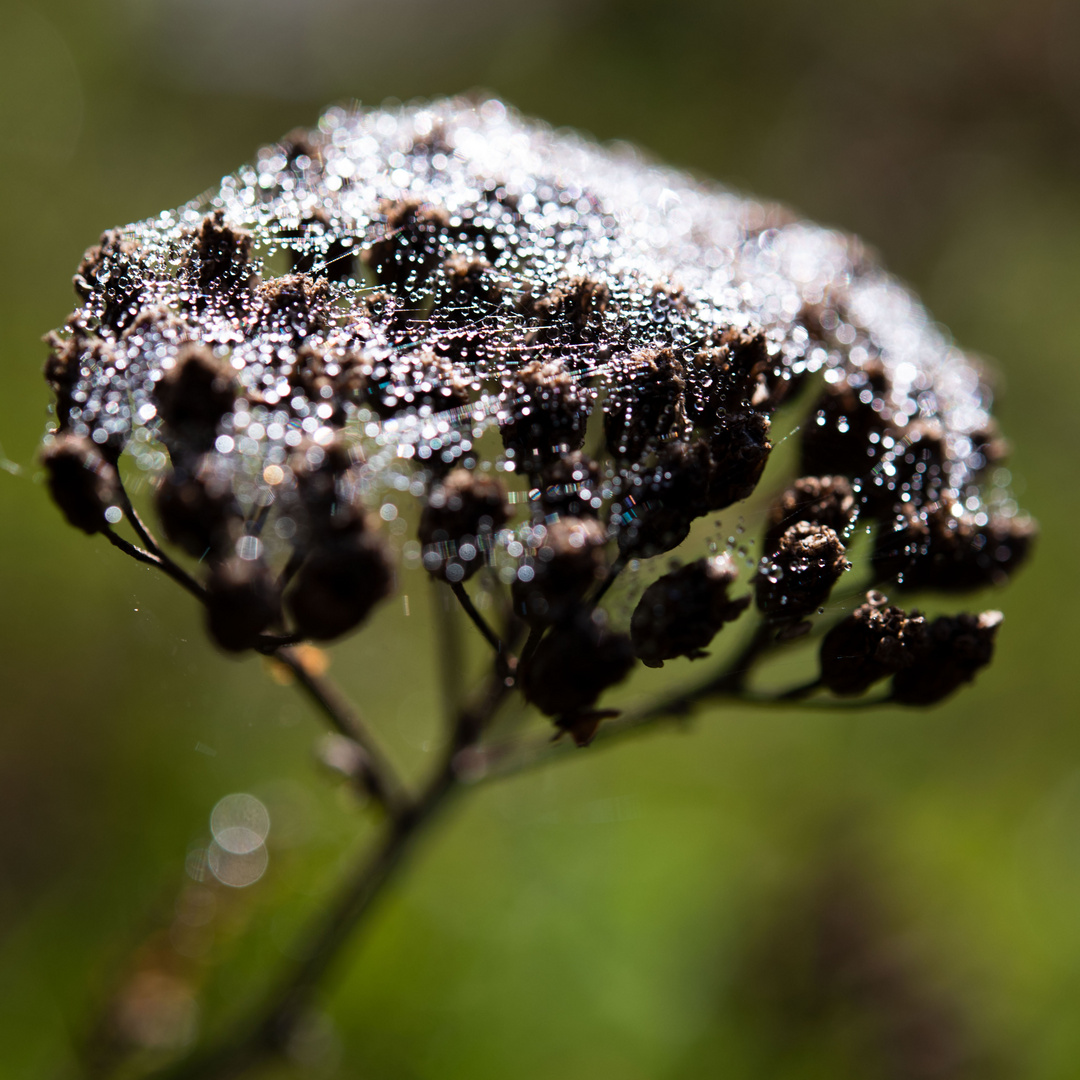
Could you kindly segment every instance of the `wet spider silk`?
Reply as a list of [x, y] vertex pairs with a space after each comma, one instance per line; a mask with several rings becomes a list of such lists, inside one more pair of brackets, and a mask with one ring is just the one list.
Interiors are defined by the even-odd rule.
[[[877, 266], [857, 240], [647, 161], [627, 147], [606, 148], [519, 116], [497, 101], [451, 100], [416, 106], [328, 111], [312, 131], [293, 132], [198, 200], [110, 233], [88, 254], [75, 281], [82, 303], [53, 339], [52, 372], [60, 431], [87, 438], [114, 458], [123, 448], [152, 483], [181, 468], [228, 492], [245, 524], [228, 539], [242, 560], [288, 560], [304, 530], [303, 479], [335, 453], [348, 456], [331, 497], [360, 500], [402, 537], [407, 499], [425, 501], [453, 468], [480, 470], [518, 487], [515, 517], [468, 536], [466, 558], [493, 565], [505, 583], [530, 578], [543, 532], [561, 515], [598, 517], [625, 555], [672, 550], [685, 532], [682, 519], [640, 539], [643, 519], [688, 499], [682, 518], [703, 517], [745, 497], [761, 476], [772, 412], [813, 376], [821, 393], [801, 423], [802, 474], [850, 476], [861, 516], [899, 534], [902, 553], [911, 547], [910, 527], [935, 519], [979, 538], [986, 579], [999, 579], [1015, 559], [1008, 540], [1024, 523], [1007, 488], [988, 388], [976, 361], [958, 349], [908, 290]], [[208, 390], [195, 401], [197, 379], [176, 375], [198, 348]], [[405, 561], [418, 565], [437, 541], [404, 541]], [[690, 496], [677, 485], [691, 473], [699, 478]]]

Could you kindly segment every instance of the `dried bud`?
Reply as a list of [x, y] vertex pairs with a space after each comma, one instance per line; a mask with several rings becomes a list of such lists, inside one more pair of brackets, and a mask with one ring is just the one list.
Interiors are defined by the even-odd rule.
[[252, 237], [245, 231], [233, 228], [225, 223], [223, 210], [219, 209], [206, 216], [194, 236], [194, 243], [185, 263], [184, 272], [194, 287], [190, 300], [191, 308], [200, 313], [209, 308], [226, 308], [235, 311], [242, 310], [247, 306], [256, 277], [251, 263]]
[[770, 424], [768, 417], [758, 412], [728, 414], [721, 418], [707, 437], [711, 462], [706, 500], [708, 509], [712, 511], [720, 510], [749, 497], [757, 486], [771, 450], [768, 435]]
[[827, 526], [840, 536], [844, 535], [857, 516], [856, 500], [850, 482], [842, 476], [801, 477], [775, 501], [769, 511], [764, 549], [768, 553], [776, 550], [784, 533], [795, 522], [804, 521]]
[[605, 527], [595, 518], [562, 518], [548, 525], [530, 566], [522, 566], [512, 588], [516, 611], [531, 625], [546, 625], [562, 619], [575, 607], [590, 587], [603, 578], [606, 567], [604, 551], [608, 538]]
[[867, 592], [867, 601], [828, 632], [822, 643], [820, 656], [822, 682], [827, 688], [840, 695], [858, 695], [878, 681], [911, 665], [924, 645], [927, 629], [926, 619], [916, 612], [909, 615], [898, 607], [889, 606], [886, 597], [879, 592]]
[[440, 358], [429, 347], [413, 353], [380, 360], [370, 365], [367, 375], [366, 402], [382, 419], [390, 419], [408, 410], [419, 411], [425, 409], [437, 412], [468, 406], [470, 399], [469, 388], [452, 364]]
[[612, 386], [604, 406], [604, 428], [607, 448], [615, 456], [634, 461], [641, 460], [647, 452], [672, 437], [673, 432], [680, 435], [686, 420], [682, 410], [684, 384], [683, 369], [670, 349], [646, 351], [633, 356], [616, 371], [619, 377]]
[[748, 332], [732, 327], [722, 334], [720, 346], [702, 349], [695, 355], [686, 372], [686, 412], [692, 421], [709, 430], [722, 415], [746, 411], [763, 403], [767, 393], [764, 380], [772, 365], [769, 356], [764, 335], [760, 332]]
[[644, 473], [630, 472], [620, 499], [621, 513], [617, 519], [619, 551], [625, 556], [633, 555], [650, 556], [671, 550], [685, 539], [694, 520], [708, 512], [707, 498], [712, 470], [712, 461], [708, 446], [702, 439], [692, 443], [677, 442], [664, 448], [655, 467]]
[[280, 594], [270, 569], [260, 560], [244, 560], [234, 555], [212, 565], [207, 581], [206, 613], [209, 633], [221, 648], [231, 652], [239, 652], [255, 646], [260, 636], [280, 620]]
[[579, 451], [563, 455], [542, 469], [538, 478], [539, 486], [531, 495], [537, 502], [543, 516], [580, 517], [595, 517], [602, 504], [600, 470], [599, 464]]
[[104, 232], [99, 243], [86, 252], [73, 279], [75, 290], [83, 300], [97, 299], [101, 304], [97, 313], [102, 326], [114, 331], [119, 331], [133, 320], [139, 311], [145, 270], [139, 263], [139, 244], [133, 240], [123, 238], [123, 229]]
[[158, 382], [155, 390], [158, 412], [165, 427], [163, 437], [174, 456], [205, 452], [213, 447], [219, 424], [224, 414], [233, 408], [234, 391], [228, 366], [218, 361], [209, 347], [187, 343], [178, 351], [173, 365]]
[[664, 575], [646, 589], [633, 614], [631, 622], [631, 636], [636, 656], [648, 667], [661, 667], [664, 661], [683, 656], [696, 660], [707, 655], [702, 651], [726, 622], [735, 620], [750, 605], [750, 597], [729, 598], [729, 591], [738, 574], [730, 555], [724, 554], [710, 558], [704, 558]]
[[359, 625], [376, 605], [391, 594], [395, 585], [393, 565], [387, 547], [379, 535], [365, 528], [355, 527], [321, 541], [308, 554], [294, 580], [286, 597], [286, 603], [297, 631], [301, 636], [321, 640], [339, 637]]
[[344, 230], [333, 222], [329, 214], [321, 208], [317, 208], [300, 222], [300, 228], [295, 232], [287, 231], [282, 234], [291, 241], [290, 250], [293, 273], [306, 274], [316, 277], [325, 277], [331, 281], [345, 282], [357, 276], [356, 251], [351, 237], [342, 236]]
[[810, 412], [801, 429], [801, 472], [805, 475], [841, 474], [853, 479], [868, 476], [875, 465], [880, 437], [888, 425], [881, 412], [874, 409], [874, 402], [880, 399], [887, 386], [884, 374], [879, 368], [853, 371], [837, 383], [828, 385], [816, 405]]
[[847, 567], [844, 546], [833, 529], [801, 520], [784, 532], [776, 551], [769, 558], [756, 579], [756, 600], [759, 608], [772, 618], [799, 619], [811, 613], [826, 600], [833, 586]]
[[520, 369], [505, 382], [499, 410], [500, 431], [505, 446], [523, 469], [533, 472], [556, 461], [563, 453], [580, 449], [584, 441], [586, 424], [593, 400], [592, 392], [581, 386], [561, 364], [533, 361]]
[[580, 746], [591, 740], [599, 717], [588, 712], [605, 690], [625, 678], [633, 667], [634, 658], [630, 640], [624, 635], [609, 631], [599, 613], [582, 614], [553, 628], [543, 640], [530, 660], [523, 665], [521, 679], [524, 696], [543, 712], [555, 718], [558, 726], [572, 734]]
[[108, 508], [120, 502], [119, 479], [114, 465], [107, 461], [93, 441], [84, 437], [65, 434], [57, 436], [42, 452], [42, 462], [47, 470], [50, 493], [70, 524], [89, 534], [101, 531], [107, 524], [105, 513]]
[[228, 474], [215, 469], [209, 458], [196, 462], [192, 472], [181, 466], [164, 475], [155, 495], [157, 512], [167, 539], [197, 558], [222, 555], [238, 533], [243, 517]]
[[253, 299], [260, 325], [267, 332], [290, 334], [300, 342], [314, 335], [326, 335], [332, 324], [330, 288], [325, 278], [314, 279], [306, 274], [292, 274], [257, 284]]
[[999, 611], [988, 611], [977, 615], [964, 613], [954, 617], [942, 616], [931, 623], [917, 652], [915, 662], [898, 673], [893, 679], [892, 698], [899, 703], [924, 706], [940, 702], [965, 683], [972, 681], [976, 673], [992, 660], [996, 633], [1004, 617]]
[[442, 258], [449, 217], [444, 209], [416, 200], [407, 199], [383, 206], [386, 217], [384, 234], [366, 253], [365, 258], [381, 285], [401, 295], [407, 296], [422, 284]]
[[532, 323], [537, 324], [529, 339], [531, 345], [553, 345], [574, 346], [596, 341], [604, 323], [604, 314], [610, 302], [610, 291], [604, 282], [581, 276], [577, 276], [561, 282], [548, 292], [538, 297], [527, 291], [519, 304], [519, 310]]
[[428, 572], [453, 582], [465, 580], [484, 564], [486, 552], [490, 549], [492, 535], [504, 526], [510, 518], [510, 508], [504, 488], [498, 479], [486, 474], [459, 468], [452, 471], [443, 482], [434, 487], [422, 512], [417, 536], [424, 549], [423, 562]]
[[967, 591], [1003, 583], [1028, 555], [1035, 535], [1035, 527], [1029, 520], [994, 516], [985, 525], [980, 525], [958, 505], [935, 504], [923, 512], [905, 506], [888, 529], [884, 524], [877, 535], [872, 559], [875, 572], [880, 580], [892, 579], [907, 592], [926, 589], [952, 592]]

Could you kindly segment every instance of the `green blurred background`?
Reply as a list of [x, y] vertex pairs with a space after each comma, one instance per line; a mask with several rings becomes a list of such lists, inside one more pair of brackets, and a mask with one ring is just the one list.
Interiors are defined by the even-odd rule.
[[[993, 357], [1019, 501], [1043, 524], [1036, 560], [1005, 593], [970, 600], [1006, 611], [997, 659], [973, 687], [932, 712], [710, 711], [688, 734], [657, 734], [482, 791], [448, 818], [343, 964], [298, 1052], [297, 1075], [386, 1078], [833, 1078], [1076, 1077], [1080, 1069], [1080, 729], [1077, 723], [1077, 468], [1080, 246], [1080, 8], [1066, 0], [850, 0], [694, 3], [283, 0], [0, 1], [0, 359], [4, 402], [0, 442], [0, 1078], [63, 1076], [100, 1003], [166, 994], [182, 1028], [196, 1018], [183, 987], [198, 994], [200, 1032], [216, 1030], [287, 953], [291, 935], [372, 827], [342, 788], [320, 774], [311, 751], [321, 729], [295, 690], [276, 685], [258, 660], [225, 660], [205, 642], [196, 607], [168, 583], [67, 527], [46, 498], [34, 452], [47, 420], [41, 335], [70, 312], [72, 270], [102, 230], [181, 203], [332, 101], [402, 99], [484, 87], [547, 121], [642, 145], [659, 158], [792, 205], [809, 217], [862, 234], [968, 348]], [[384, 728], [392, 754], [409, 770], [429, 759], [440, 712], [427, 588], [412, 580], [412, 616], [392, 604], [369, 631], [332, 650], [333, 670]], [[270, 808], [269, 871], [247, 890], [191, 882], [184, 861], [206, 838], [210, 808], [229, 792], [252, 792]]]

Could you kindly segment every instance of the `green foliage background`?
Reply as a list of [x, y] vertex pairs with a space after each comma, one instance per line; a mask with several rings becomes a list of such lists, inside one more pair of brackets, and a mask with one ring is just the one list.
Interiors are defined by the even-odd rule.
[[[271, 806], [270, 871], [256, 887], [218, 892], [212, 945], [200, 972], [203, 1030], [214, 1029], [282, 959], [292, 928], [311, 910], [370, 828], [345, 793], [319, 775], [310, 750], [320, 730], [305, 705], [257, 662], [220, 657], [205, 641], [195, 606], [168, 583], [67, 527], [46, 498], [34, 449], [46, 424], [42, 334], [70, 311], [75, 264], [105, 228], [170, 208], [216, 183], [267, 141], [313, 120], [331, 100], [374, 102], [488, 87], [525, 111], [600, 137], [629, 139], [660, 157], [864, 235], [966, 347], [993, 357], [1020, 501], [1043, 525], [1031, 568], [1002, 594], [971, 599], [970, 607], [1002, 606], [999, 658], [969, 691], [930, 712], [711, 711], [691, 731], [653, 735], [484, 791], [442, 823], [439, 833], [347, 956], [298, 1076], [383, 1078], [1074, 1078], [1080, 1058], [1080, 725], [1077, 724], [1077, 402], [1080, 400], [1080, 10], [1065, 0], [547, 2], [0, 1], [0, 1078], [62, 1075], [92, 1008], [125, 980], [133, 954], [151, 949], [183, 889], [187, 849], [204, 837], [214, 802], [231, 791], [251, 791]], [[386, 732], [394, 757], [411, 770], [431, 755], [423, 748], [439, 731], [431, 611], [422, 581], [410, 617], [397, 606], [333, 653], [333, 669]], [[816, 968], [809, 946], [830, 918], [860, 928], [866, 983]], [[923, 1054], [925, 1069], [888, 1040], [913, 1000], [944, 1044]], [[900, 1023], [896, 1046], [926, 1038]]]

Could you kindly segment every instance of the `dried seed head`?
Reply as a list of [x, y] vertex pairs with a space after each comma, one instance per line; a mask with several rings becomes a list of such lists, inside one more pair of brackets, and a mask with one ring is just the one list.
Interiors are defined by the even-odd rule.
[[979, 670], [989, 664], [992, 658], [997, 631], [1004, 617], [999, 611], [988, 611], [980, 614], [965, 614], [939, 617], [930, 624], [916, 652], [916, 661], [895, 675], [892, 685], [892, 698], [904, 704], [924, 706], [939, 703], [965, 683], [972, 681]]
[[904, 506], [890, 524], [883, 524], [876, 536], [872, 565], [879, 580], [893, 580], [906, 591], [929, 590], [956, 592], [1003, 584], [1029, 553], [1037, 530], [1029, 520], [996, 515], [982, 524], [957, 504], [934, 504], [926, 511]]
[[562, 518], [546, 526], [537, 545], [531, 565], [522, 568], [512, 587], [515, 609], [530, 625], [543, 626], [563, 619], [575, 608], [589, 588], [602, 579], [606, 568], [604, 548], [608, 540], [607, 530], [597, 519], [589, 518]]
[[558, 517], [596, 517], [603, 503], [601, 488], [601, 476], [599, 464], [578, 450], [561, 455], [557, 460], [542, 468], [538, 477], [538, 486], [530, 497], [535, 499], [540, 512], [545, 518]]
[[195, 234], [184, 265], [184, 275], [191, 287], [187, 300], [197, 314], [211, 309], [240, 314], [248, 308], [252, 289], [257, 278], [251, 257], [253, 245], [251, 234], [226, 223], [224, 210], [218, 209], [206, 215]]
[[833, 586], [846, 569], [845, 548], [834, 530], [826, 526], [801, 520], [788, 528], [783, 534], [775, 552], [767, 559], [756, 579], [756, 599], [758, 607], [773, 619], [798, 619], [810, 614], [827, 599]]
[[842, 538], [857, 516], [857, 502], [850, 482], [842, 476], [801, 477], [774, 501], [768, 515], [764, 549], [768, 553], [776, 550], [784, 533], [795, 522], [804, 521], [827, 526]]
[[120, 502], [120, 489], [115, 466], [106, 460], [97, 446], [88, 438], [61, 433], [42, 451], [42, 462], [46, 469], [50, 493], [70, 524], [88, 534], [99, 532], [107, 526], [106, 511]]
[[176, 459], [205, 452], [213, 448], [219, 424], [223, 416], [232, 409], [235, 395], [230, 369], [216, 359], [211, 349], [203, 345], [187, 344], [178, 349], [174, 364], [157, 383], [155, 394], [158, 413], [164, 426], [162, 436]]
[[599, 613], [578, 612], [577, 616], [552, 628], [521, 672], [521, 683], [526, 698], [543, 712], [555, 718], [556, 725], [571, 733], [580, 746], [590, 741], [599, 718], [589, 712], [604, 691], [624, 679], [633, 667], [634, 657], [629, 637], [609, 630]]
[[230, 652], [243, 651], [257, 644], [259, 637], [280, 621], [281, 609], [280, 593], [270, 570], [261, 559], [246, 560], [234, 555], [212, 565], [207, 580], [206, 616], [209, 633], [221, 648]]
[[321, 640], [336, 638], [354, 629], [363, 622], [377, 604], [391, 595], [395, 586], [393, 563], [387, 546], [378, 534], [364, 527], [354, 527], [323, 539], [309, 551], [286, 596], [286, 604], [297, 631], [301, 636]]
[[508, 522], [511, 513], [505, 490], [499, 480], [490, 475], [459, 468], [452, 471], [443, 482], [433, 487], [422, 512], [417, 535], [423, 549], [423, 565], [431, 574], [454, 582], [465, 580], [483, 565], [492, 545], [492, 536]]
[[890, 606], [883, 594], [872, 591], [867, 593], [867, 601], [830, 630], [823, 640], [820, 654], [822, 684], [839, 695], [855, 695], [863, 692], [875, 683], [910, 666], [924, 647], [927, 630], [926, 620], [916, 612], [909, 614], [897, 607]]
[[631, 461], [640, 461], [660, 444], [684, 433], [683, 393], [684, 389], [683, 369], [670, 349], [646, 351], [633, 356], [619, 369], [617, 381], [613, 384], [604, 405], [604, 428], [607, 448], [613, 456]]
[[385, 216], [384, 236], [370, 247], [365, 257], [380, 285], [400, 295], [407, 296], [424, 283], [431, 272], [442, 260], [449, 220], [447, 212], [443, 209], [416, 199], [404, 199], [382, 205]]
[[737, 577], [737, 571], [730, 555], [724, 554], [709, 558], [704, 558], [664, 575], [646, 589], [632, 616], [631, 635], [635, 654], [648, 667], [661, 667], [665, 661], [678, 657], [699, 659], [708, 655], [702, 651], [726, 622], [735, 620], [750, 605], [750, 596], [744, 596], [732, 599], [729, 595], [730, 587]]
[[708, 438], [710, 463], [706, 502], [709, 511], [721, 510], [748, 497], [757, 486], [771, 450], [768, 436], [770, 421], [763, 413], [751, 412], [728, 414], [718, 420]]
[[215, 469], [213, 459], [206, 457], [193, 460], [191, 471], [185, 466], [179, 466], [164, 475], [155, 493], [155, 506], [167, 539], [198, 559], [208, 556], [220, 558], [229, 550], [242, 531], [243, 514], [233, 492], [231, 478], [227, 473]]
[[557, 461], [564, 453], [579, 450], [583, 444], [587, 419], [593, 403], [593, 393], [580, 385], [561, 363], [534, 361], [527, 364], [504, 381], [504, 391], [500, 398], [499, 423], [504, 445], [520, 468], [532, 473]]

